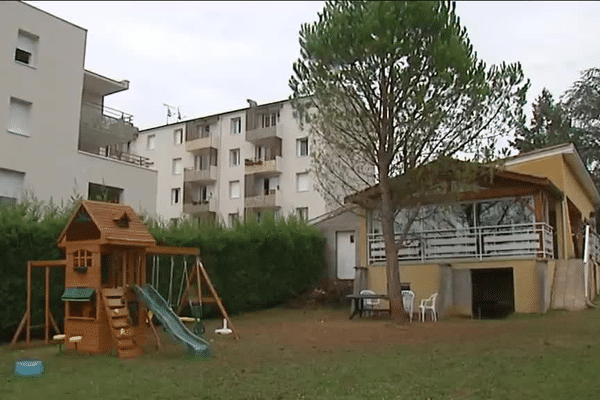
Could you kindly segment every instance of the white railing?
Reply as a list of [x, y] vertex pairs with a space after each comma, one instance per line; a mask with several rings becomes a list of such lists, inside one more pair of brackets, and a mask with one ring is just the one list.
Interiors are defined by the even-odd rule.
[[[512, 258], [524, 257], [553, 258], [553, 236], [552, 229], [547, 223], [531, 223], [523, 224], [479, 227], [450, 230], [426, 231], [409, 234], [398, 252], [398, 261], [410, 261], [425, 262], [446, 259], [480, 259], [497, 257]], [[368, 234], [369, 252], [369, 263], [385, 261], [385, 247], [383, 234]], [[400, 239], [398, 234], [396, 240]]]

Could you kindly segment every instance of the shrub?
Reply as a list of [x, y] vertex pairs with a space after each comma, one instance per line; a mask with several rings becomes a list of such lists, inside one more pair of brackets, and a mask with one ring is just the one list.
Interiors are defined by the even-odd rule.
[[[322, 273], [323, 241], [317, 229], [293, 218], [276, 220], [268, 215], [261, 223], [251, 220], [239, 224], [233, 229], [226, 228], [220, 224], [201, 223], [191, 219], [182, 219], [175, 225], [149, 219], [145, 222], [159, 245], [193, 247], [200, 249], [201, 259], [229, 313], [233, 314], [282, 304], [315, 285]], [[10, 340], [26, 308], [26, 263], [30, 260], [45, 260], [64, 259], [64, 255], [56, 246], [58, 237], [68, 221], [76, 203], [72, 201], [65, 205], [58, 205], [31, 200], [26, 200], [14, 205], [0, 205], [0, 304], [0, 341]], [[44, 322], [44, 277], [42, 268], [34, 268], [32, 278], [32, 324], [37, 325]], [[60, 299], [64, 285], [64, 273], [53, 267], [51, 275], [51, 310], [60, 326], [64, 317], [64, 306]], [[161, 266], [158, 291], [166, 298], [169, 292], [170, 272], [170, 257], [163, 257], [158, 258]], [[183, 270], [183, 257], [175, 257], [172, 294], [174, 302], [180, 293]], [[148, 279], [150, 283], [152, 260], [149, 256]], [[190, 258], [188, 268], [193, 265]]]

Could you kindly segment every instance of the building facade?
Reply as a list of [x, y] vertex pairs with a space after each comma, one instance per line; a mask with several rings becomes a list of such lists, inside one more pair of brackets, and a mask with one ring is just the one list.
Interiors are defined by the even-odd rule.
[[131, 144], [131, 151], [150, 160], [158, 171], [158, 179], [156, 200], [158, 216], [169, 219], [190, 215], [202, 219], [216, 219], [230, 226], [251, 213], [259, 218], [266, 212], [273, 212], [277, 217], [295, 214], [304, 219], [311, 219], [326, 212], [325, 201], [314, 188], [310, 171], [310, 150], [307, 130], [302, 130], [289, 100], [259, 105], [249, 100], [250, 107], [166, 125], [142, 131]]
[[129, 89], [129, 81], [117, 81], [84, 69], [86, 30], [22, 2], [0, 2], [0, 106], [0, 201], [13, 202], [29, 191], [39, 199], [61, 201], [75, 195], [90, 199], [106, 197], [111, 201], [127, 203], [137, 209], [153, 215], [156, 209], [156, 172], [146, 160], [127, 152], [127, 143], [134, 139], [138, 131], [129, 114], [104, 106], [104, 96]]

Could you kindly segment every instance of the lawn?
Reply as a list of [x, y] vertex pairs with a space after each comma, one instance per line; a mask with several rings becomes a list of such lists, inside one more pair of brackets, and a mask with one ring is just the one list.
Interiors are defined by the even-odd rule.
[[[211, 342], [214, 356], [208, 360], [191, 359], [177, 346], [169, 345], [160, 353], [153, 351], [136, 360], [122, 360], [109, 356], [81, 356], [74, 354], [58, 354], [56, 347], [15, 350], [0, 346], [0, 399], [277, 399], [597, 399], [600, 395], [600, 342], [600, 309], [577, 312], [554, 312], [544, 316], [517, 316], [497, 321], [447, 320], [436, 323], [413, 322], [410, 326], [396, 326], [387, 320], [367, 318], [348, 320], [347, 310], [322, 309], [314, 310], [273, 309], [234, 317], [234, 322], [242, 337], [239, 341], [211, 333], [219, 325], [218, 321], [207, 321], [207, 337]], [[42, 378], [17, 378], [12, 375], [14, 361], [25, 356], [44, 359], [46, 371]]]

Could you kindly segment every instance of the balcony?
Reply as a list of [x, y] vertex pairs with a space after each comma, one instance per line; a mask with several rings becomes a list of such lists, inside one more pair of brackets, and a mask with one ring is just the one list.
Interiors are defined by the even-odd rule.
[[216, 209], [215, 202], [211, 200], [201, 200], [199, 201], [192, 201], [183, 203], [183, 212], [192, 215], [196, 215], [206, 213], [215, 213]]
[[126, 143], [133, 140], [139, 131], [132, 123], [133, 115], [108, 107], [89, 102], [83, 102], [81, 107], [80, 128], [80, 144], [79, 149], [85, 151], [89, 151], [100, 147]]
[[276, 156], [272, 159], [265, 160], [255, 159], [245, 159], [245, 174], [248, 175], [254, 174], [259, 175], [276, 175], [281, 174], [282, 157]]
[[271, 138], [275, 137], [282, 138], [281, 129], [280, 127], [278, 130], [279, 124], [278, 125], [266, 127], [258, 127], [254, 129], [250, 129], [246, 131], [246, 140], [250, 142], [255, 143], [260, 140], [265, 139]]
[[189, 182], [212, 182], [217, 180], [217, 168], [211, 165], [209, 168], [203, 169], [198, 170], [193, 168], [184, 168], [184, 182], [188, 183]]
[[[480, 260], [492, 258], [553, 258], [553, 235], [552, 228], [545, 223], [522, 224], [478, 227], [452, 230], [426, 231], [409, 234], [404, 242], [404, 246], [398, 250], [398, 261], [403, 262], [411, 262], [422, 263], [453, 259], [475, 259]], [[385, 262], [385, 247], [383, 234], [368, 234], [369, 263]], [[396, 240], [401, 238], [397, 235]]]
[[92, 151], [86, 151], [89, 153], [116, 160], [148, 168], [154, 165], [149, 158], [130, 153], [119, 149], [120, 146], [114, 145], [116, 146], [107, 146], [98, 148]]
[[200, 136], [196, 135], [186, 138], [186, 151], [191, 152], [196, 152], [200, 150], [213, 147], [217, 147], [215, 143], [212, 134], [206, 134], [208, 135]]
[[267, 192], [265, 192], [258, 195], [245, 197], [245, 208], [249, 209], [264, 208], [280, 208], [282, 201], [282, 197], [278, 190], [270, 190]]

